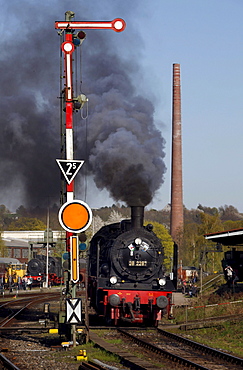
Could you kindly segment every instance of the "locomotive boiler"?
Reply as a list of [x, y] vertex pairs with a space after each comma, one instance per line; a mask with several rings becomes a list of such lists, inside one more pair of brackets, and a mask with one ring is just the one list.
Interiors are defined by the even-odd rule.
[[164, 249], [158, 237], [154, 234], [152, 225], [143, 226], [144, 211], [144, 207], [131, 207], [131, 219], [104, 226], [94, 235], [90, 243], [90, 247], [88, 269], [89, 280], [88, 293], [90, 300], [91, 306], [96, 310], [97, 314], [105, 318], [106, 322], [117, 325], [119, 323], [124, 322], [144, 324], [156, 326], [161, 318], [165, 315], [169, 318], [171, 314], [172, 294], [174, 287], [173, 282], [166, 276], [163, 263], [164, 257]]

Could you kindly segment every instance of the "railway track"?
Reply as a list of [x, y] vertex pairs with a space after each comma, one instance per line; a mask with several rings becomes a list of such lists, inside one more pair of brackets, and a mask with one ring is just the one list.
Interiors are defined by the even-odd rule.
[[47, 298], [49, 300], [56, 300], [59, 295], [58, 293], [55, 293], [51, 294], [43, 294], [40, 296], [33, 295], [28, 297], [21, 298], [5, 302], [0, 305], [0, 317], [1, 315], [1, 309], [6, 309], [7, 306], [8, 308], [9, 314], [0, 321], [0, 329], [11, 325], [23, 312], [25, 310], [31, 307], [31, 306], [38, 305], [42, 303], [46, 302]]
[[214, 370], [227, 370], [229, 369], [234, 370], [243, 369], [243, 359], [228, 354], [214, 349], [204, 345], [202, 345], [187, 339], [159, 329], [156, 330], [159, 335], [155, 335], [155, 332], [142, 334], [143, 339], [140, 338], [141, 334], [137, 331], [135, 334], [119, 328], [117, 331], [130, 340], [145, 348], [147, 351], [151, 351], [161, 358], [166, 358], [176, 363], [185, 367], [190, 367], [191, 369]]
[[1, 369], [10, 370], [21, 370], [13, 363], [1, 353], [0, 354], [0, 363]]
[[[90, 362], [82, 362], [78, 369], [79, 370], [107, 370], [107, 366], [105, 367], [96, 363], [97, 362], [88, 361]], [[112, 368], [114, 369], [114, 367], [109, 367]]]
[[[62, 363], [58, 357], [52, 354], [59, 350], [60, 345], [57, 349], [51, 345], [53, 340], [48, 337], [47, 342], [39, 335], [42, 331], [49, 332], [48, 328], [41, 327], [38, 318], [43, 316], [42, 303], [59, 300], [60, 298], [60, 293], [42, 293], [41, 296], [38, 292], [36, 295], [31, 294], [22, 298], [9, 300], [1, 303], [0, 314], [2, 320], [0, 323], [0, 369], [26, 370], [24, 369], [35, 370], [41, 368], [47, 369], [52, 368], [56, 370], [65, 370], [78, 369], [78, 364]], [[4, 320], [4, 316], [7, 311], [8, 317]]]
[[[5, 302], [0, 305], [0, 316], [1, 314], [1, 309], [6, 311], [7, 306], [8, 308], [9, 314], [0, 321], [0, 332], [2, 328], [3, 329], [9, 328], [22, 313], [30, 307], [34, 305], [38, 305], [44, 302], [48, 299], [49, 300], [56, 299], [60, 295], [56, 293], [52, 294], [42, 294], [41, 297], [37, 297], [35, 293], [28, 296], [22, 298], [11, 300]], [[0, 368], [10, 370], [19, 370], [19, 368], [9, 359], [0, 352]], [[18, 325], [24, 325], [19, 323], [18, 323]]]
[[[243, 368], [243, 359], [225, 353], [206, 346], [201, 345], [185, 338], [170, 333], [164, 330], [158, 329], [149, 330], [141, 329], [124, 328], [117, 330], [119, 334], [128, 339], [125, 340], [125, 348], [119, 345], [113, 346], [102, 339], [91, 329], [90, 332], [90, 339], [100, 347], [107, 351], [115, 354], [121, 358], [123, 363], [127, 368], [135, 370], [155, 370], [159, 368], [156, 363], [163, 363], [163, 369], [170, 370], [175, 368], [182, 369], [186, 368], [206, 370], [223, 370], [227, 369], [236, 370]], [[12, 324], [17, 317], [22, 314], [23, 310], [28, 308], [32, 305], [38, 305], [52, 299], [50, 294], [46, 295], [43, 294], [41, 297], [31, 296], [5, 302], [0, 305], [0, 311], [9, 307], [15, 312], [4, 322], [0, 323], [0, 331], [7, 327]], [[79, 369], [89, 370], [104, 369], [104, 367], [95, 363], [88, 363], [86, 362], [79, 365]], [[142, 352], [144, 358], [139, 358], [133, 354], [133, 349], [141, 353], [141, 345], [145, 348]], [[4, 365], [6, 369], [20, 369], [15, 365], [10, 363], [9, 365]], [[114, 338], [118, 337], [114, 330], [110, 328], [109, 332], [114, 332]], [[54, 294], [53, 299], [56, 299], [59, 294]]]

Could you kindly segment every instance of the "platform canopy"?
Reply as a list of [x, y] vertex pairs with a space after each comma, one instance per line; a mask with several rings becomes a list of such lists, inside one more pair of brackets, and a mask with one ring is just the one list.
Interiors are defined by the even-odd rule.
[[239, 228], [241, 229], [236, 229], [230, 230], [214, 233], [206, 234], [204, 235], [205, 239], [224, 245], [229, 246], [243, 245], [243, 228]]

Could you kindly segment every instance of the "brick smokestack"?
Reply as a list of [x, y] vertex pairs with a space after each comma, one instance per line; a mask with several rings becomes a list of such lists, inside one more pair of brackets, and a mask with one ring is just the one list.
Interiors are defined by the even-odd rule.
[[180, 74], [180, 64], [173, 64], [173, 95], [172, 118], [172, 157], [171, 180], [171, 206], [170, 229], [170, 233], [174, 241], [180, 246], [182, 241], [183, 233], [184, 220], [183, 213], [183, 192], [182, 169], [182, 141], [181, 118], [181, 97]]

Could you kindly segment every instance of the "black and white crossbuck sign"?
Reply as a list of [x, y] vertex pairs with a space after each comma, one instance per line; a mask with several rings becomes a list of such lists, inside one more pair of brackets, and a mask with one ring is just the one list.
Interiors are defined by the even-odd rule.
[[80, 298], [68, 298], [70, 299], [66, 299], [66, 323], [75, 324], [80, 324], [82, 319], [82, 302]]

